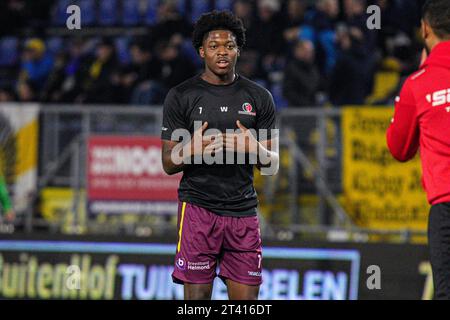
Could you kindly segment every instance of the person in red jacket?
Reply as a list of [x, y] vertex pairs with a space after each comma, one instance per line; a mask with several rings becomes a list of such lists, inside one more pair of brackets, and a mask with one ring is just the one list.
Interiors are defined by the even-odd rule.
[[394, 117], [387, 133], [387, 144], [390, 151], [397, 160], [404, 162], [413, 158], [420, 147], [420, 153], [423, 175], [422, 181], [431, 207], [428, 224], [428, 239], [430, 250], [430, 260], [432, 268], [435, 292], [435, 299], [450, 299], [450, 0], [429, 0], [424, 4], [422, 23], [422, 35], [424, 39], [426, 48], [426, 55], [419, 71], [410, 76], [406, 81], [399, 96], [396, 100]]

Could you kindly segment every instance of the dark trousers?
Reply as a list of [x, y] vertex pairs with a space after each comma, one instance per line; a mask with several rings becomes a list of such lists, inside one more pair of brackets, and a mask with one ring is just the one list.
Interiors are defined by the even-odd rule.
[[442, 204], [433, 205], [430, 210], [428, 229], [428, 239], [430, 251], [430, 259], [433, 275], [434, 290], [435, 290], [434, 298], [440, 300], [450, 300], [450, 203], [440, 203]]

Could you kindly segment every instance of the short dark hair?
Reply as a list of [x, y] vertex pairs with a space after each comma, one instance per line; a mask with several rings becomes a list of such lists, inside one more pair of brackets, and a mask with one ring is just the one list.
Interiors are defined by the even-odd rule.
[[450, 38], [450, 0], [428, 0], [424, 5], [422, 11], [422, 17], [431, 27], [437, 36], [441, 38]]
[[219, 11], [215, 10], [213, 11], [202, 15], [196, 23], [194, 27], [192, 38], [192, 42], [194, 47], [198, 52], [200, 47], [202, 47], [204, 39], [210, 31], [217, 30], [226, 30], [232, 32], [236, 38], [237, 45], [240, 49], [244, 46], [246, 41], [245, 30], [242, 20], [236, 17], [232, 12], [228, 11]]

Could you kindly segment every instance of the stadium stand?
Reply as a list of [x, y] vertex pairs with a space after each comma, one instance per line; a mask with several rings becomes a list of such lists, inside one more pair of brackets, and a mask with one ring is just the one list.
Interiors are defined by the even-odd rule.
[[[27, 62], [24, 54], [26, 41], [32, 38], [44, 41], [46, 55], [53, 60], [59, 55], [70, 56], [69, 48], [82, 37], [83, 41], [78, 71], [82, 70], [93, 59], [98, 48], [91, 45], [101, 38], [111, 41], [114, 46], [115, 62], [109, 67], [113, 76], [130, 63], [130, 45], [137, 41], [148, 42], [153, 56], [161, 61], [167, 60], [168, 48], [176, 49], [177, 55], [190, 62], [198, 71], [203, 64], [190, 44], [190, 34], [193, 22], [205, 11], [231, 9], [242, 18], [247, 29], [247, 46], [244, 52], [255, 60], [252, 73], [248, 62], [240, 64], [245, 68], [239, 71], [257, 81], [266, 85], [272, 92], [280, 108], [298, 104], [298, 100], [291, 98], [289, 82], [284, 76], [284, 70], [295, 61], [295, 48], [300, 41], [311, 41], [314, 50], [313, 65], [320, 71], [320, 82], [313, 88], [311, 105], [331, 104], [336, 105], [371, 103], [378, 104], [392, 101], [394, 89], [401, 83], [403, 77], [416, 67], [418, 62], [417, 19], [422, 1], [388, 1], [378, 0], [374, 1], [356, 0], [349, 1], [327, 0], [314, 1], [302, 0], [153, 0], [106, 0], [102, 1], [88, 0], [69, 1], [65, 0], [46, 1], [50, 18], [42, 28], [32, 29], [25, 19], [18, 21], [17, 28], [11, 28], [0, 40], [0, 73], [5, 76], [2, 80], [2, 87], [13, 88], [13, 97], [17, 97], [18, 79], [25, 80], [27, 75], [20, 77], [18, 73]], [[369, 34], [365, 28], [365, 12], [351, 9], [359, 4], [365, 5], [378, 4], [383, 12], [383, 29]], [[66, 7], [71, 4], [78, 4], [81, 9], [82, 28], [75, 37], [64, 27], [67, 18]], [[342, 82], [341, 76], [348, 76], [345, 85], [363, 92], [361, 96], [338, 96], [334, 93]], [[167, 91], [165, 80], [162, 75], [160, 79], [140, 79], [144, 82], [151, 80]], [[25, 18], [32, 1], [21, 0], [25, 9], [18, 13]], [[33, 100], [40, 101], [47, 98], [38, 87]], [[15, 9], [6, 0], [4, 15]], [[76, 86], [82, 86], [84, 75], [78, 73]], [[56, 94], [51, 102], [63, 102], [61, 94]], [[394, 17], [400, 12], [407, 18], [400, 21]], [[364, 68], [365, 73], [361, 75], [361, 65], [370, 65], [374, 67]], [[71, 59], [65, 59], [66, 70], [74, 66], [68, 64]], [[398, 67], [385, 70], [390, 63]], [[103, 103], [114, 103], [114, 100], [105, 99]], [[161, 103], [164, 95], [161, 95], [157, 103]], [[112, 28], [118, 28], [115, 33]]]

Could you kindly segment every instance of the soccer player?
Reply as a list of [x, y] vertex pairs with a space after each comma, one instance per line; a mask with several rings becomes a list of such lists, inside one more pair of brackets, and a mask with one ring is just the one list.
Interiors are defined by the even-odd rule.
[[422, 33], [426, 46], [427, 53], [419, 71], [408, 78], [396, 100], [394, 117], [387, 133], [387, 144], [393, 156], [398, 160], [403, 162], [413, 158], [420, 145], [420, 154], [423, 171], [423, 185], [426, 191], [431, 208], [429, 216], [428, 229], [428, 238], [436, 299], [450, 299], [450, 40], [450, 0], [431, 0], [426, 2], [423, 9], [422, 28]]
[[[195, 162], [195, 157], [223, 153], [243, 154], [247, 158], [258, 154], [256, 166], [262, 171], [270, 166], [278, 168], [278, 153], [276, 149], [276, 134], [270, 135], [275, 127], [275, 109], [273, 99], [269, 91], [236, 73], [235, 66], [241, 50], [245, 43], [245, 30], [241, 21], [228, 11], [214, 11], [201, 16], [195, 26], [193, 34], [193, 45], [204, 62], [204, 72], [169, 90], [164, 105], [162, 136], [162, 161], [165, 172], [169, 174], [184, 172], [179, 188], [178, 239], [173, 276], [174, 282], [184, 284], [184, 299], [211, 299], [217, 265], [220, 269], [219, 277], [226, 283], [229, 298], [233, 300], [252, 300], [257, 299], [261, 282], [262, 260], [261, 240], [257, 208], [257, 197], [253, 184], [253, 163], [235, 164]], [[173, 137], [172, 133], [178, 129], [187, 129], [193, 138], [187, 143]], [[173, 158], [173, 150], [182, 145], [182, 159], [188, 159], [179, 165]], [[248, 134], [251, 129], [258, 130], [266, 128], [269, 132], [263, 140], [260, 135]], [[215, 129], [221, 133], [208, 135], [208, 129]], [[195, 122], [200, 122], [200, 128], [195, 130]], [[261, 154], [269, 161], [262, 163]]]

